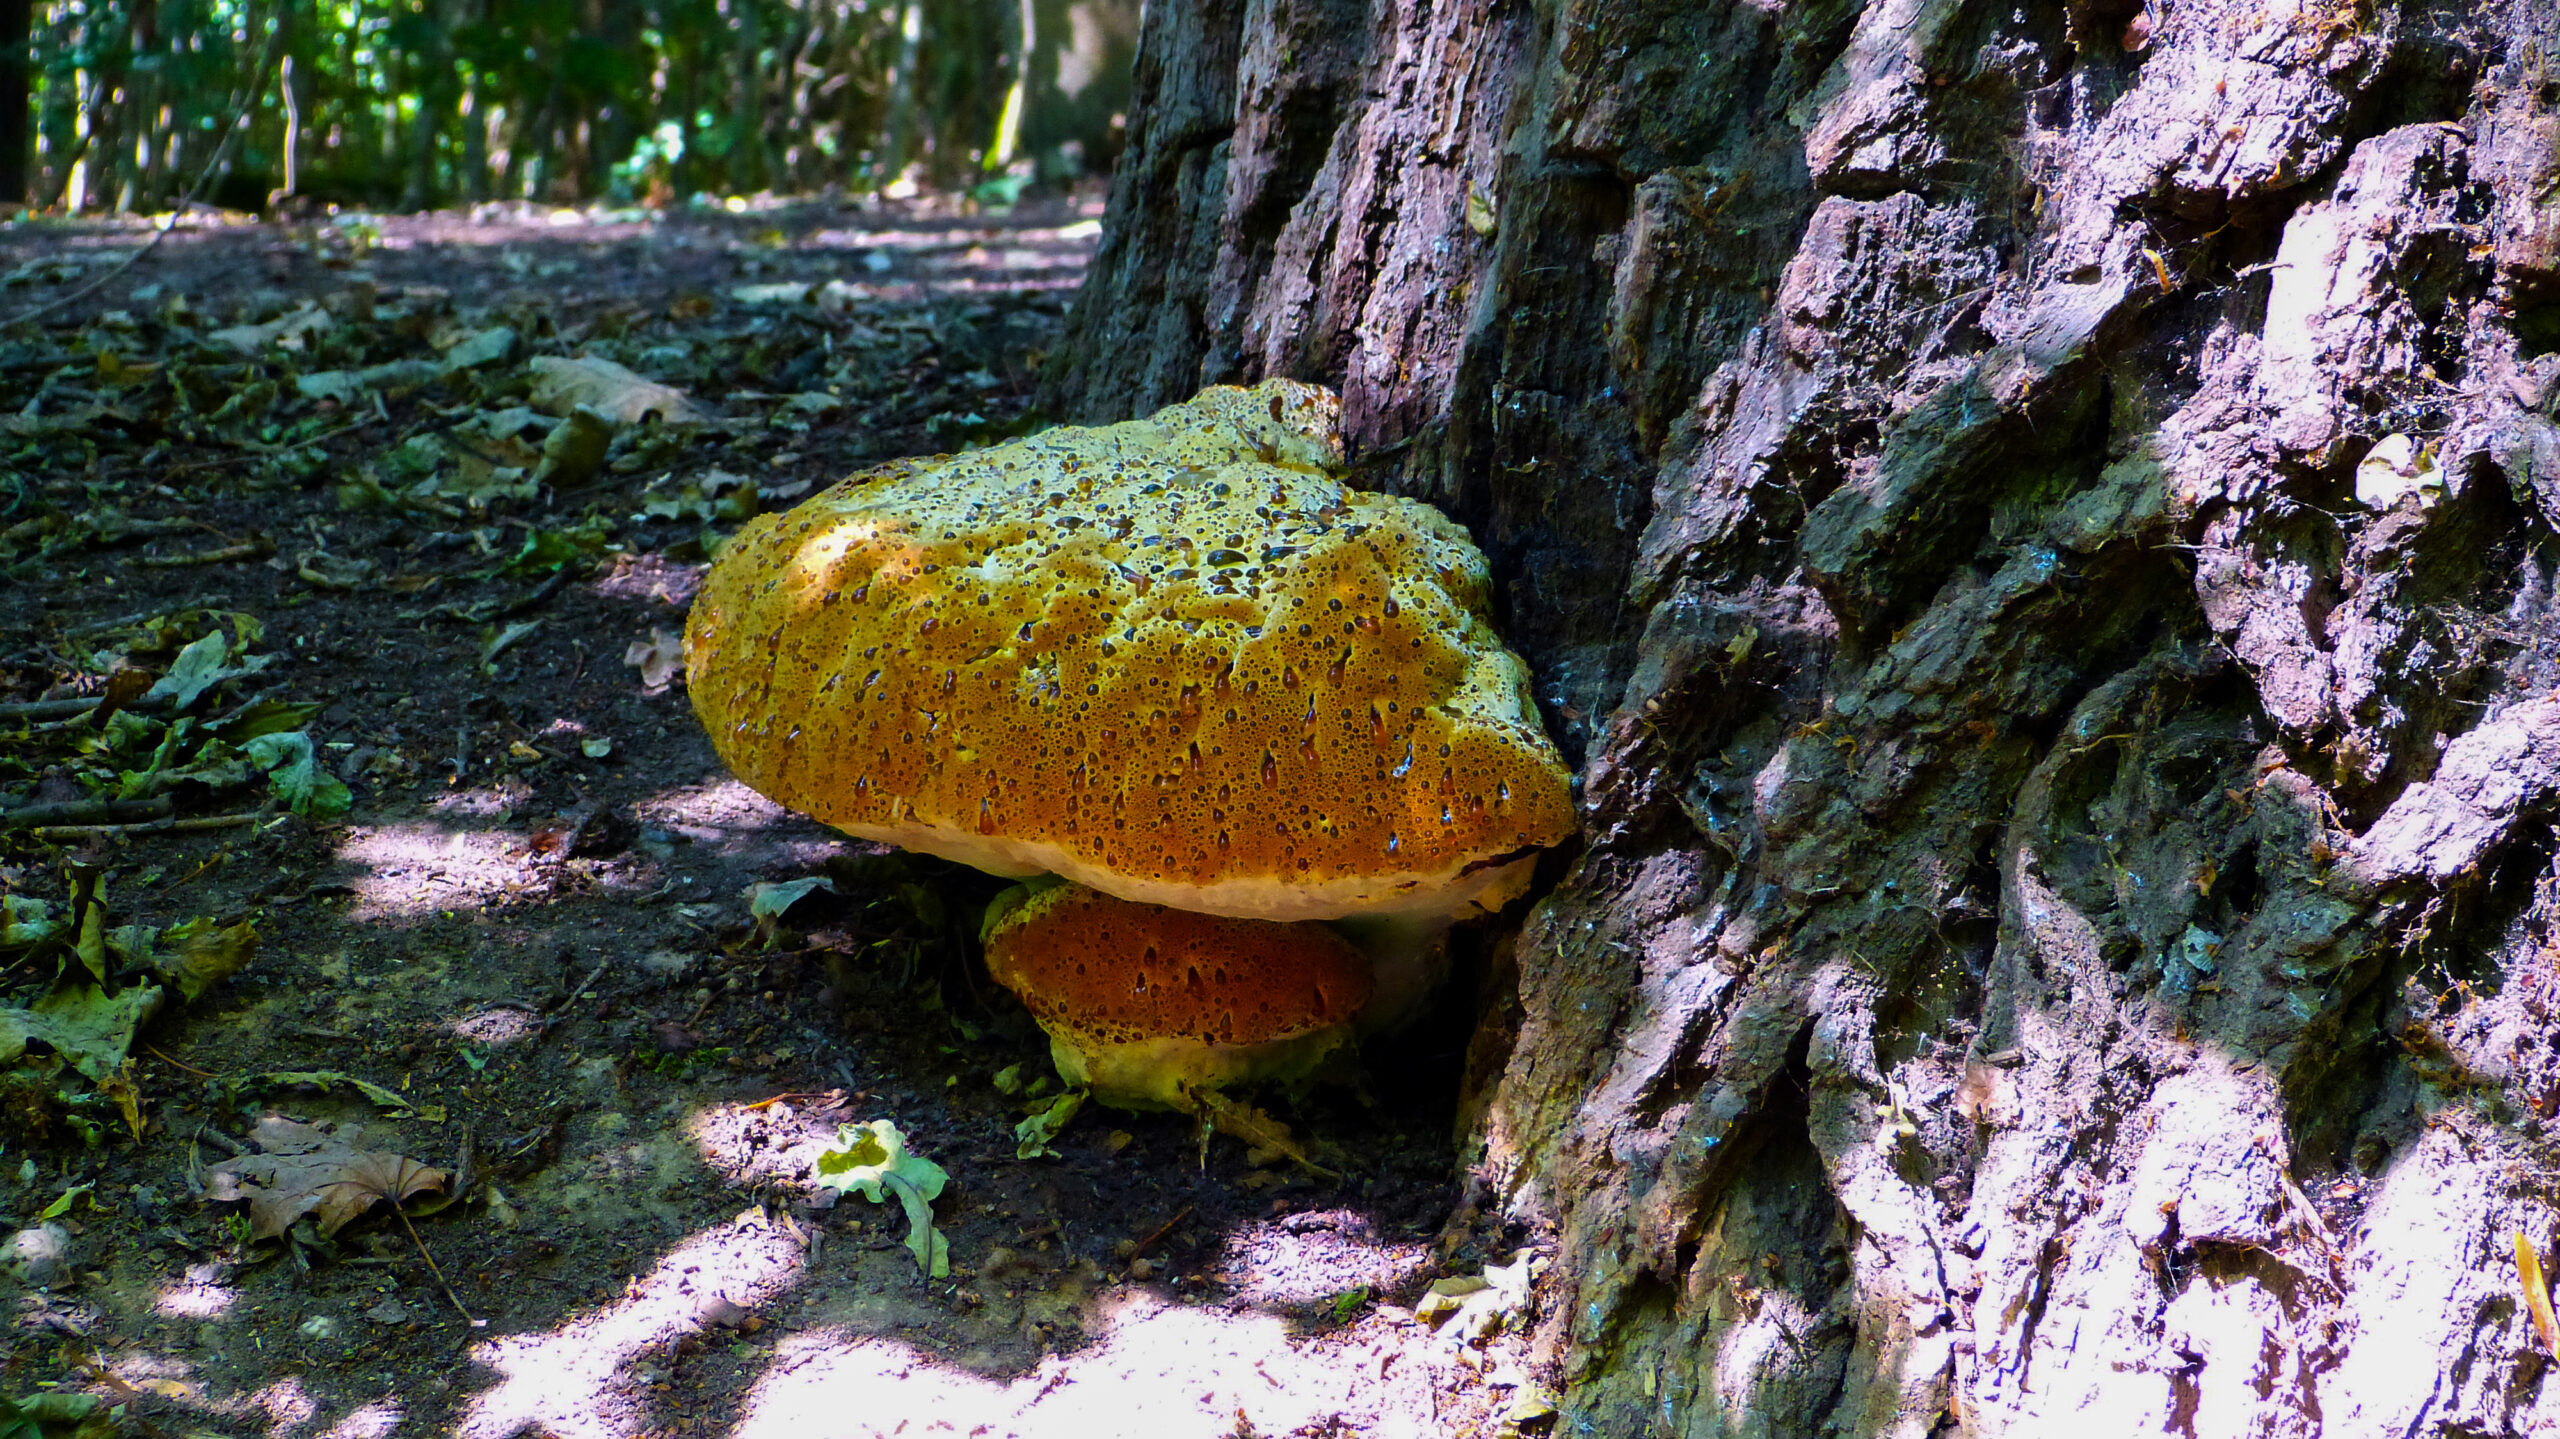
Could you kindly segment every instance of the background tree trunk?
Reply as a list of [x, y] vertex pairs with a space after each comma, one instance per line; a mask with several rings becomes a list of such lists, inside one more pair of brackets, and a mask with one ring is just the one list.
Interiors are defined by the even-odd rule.
[[1106, 419], [1272, 372], [1336, 384], [1369, 482], [1439, 502], [1486, 545], [1553, 731], [1581, 763], [1587, 845], [1518, 937], [1516, 1003], [1495, 1009], [1481, 1051], [1506, 1055], [1474, 1133], [1488, 1216], [1528, 1221], [1551, 1248], [1540, 1333], [1567, 1370], [1564, 1434], [2493, 1435], [2560, 1423], [2560, 1396], [2520, 1299], [2514, 1236], [2553, 1251], [2560, 988], [2560, 535], [2560, 14], [2544, 0], [1871, 0], [1260, 0], [1150, 4], [1105, 240], [1051, 379], [1054, 411]]
[[29, 45], [31, 30], [31, 0], [0, 0], [0, 205], [13, 207], [25, 204], [30, 198], [28, 175], [31, 152]]

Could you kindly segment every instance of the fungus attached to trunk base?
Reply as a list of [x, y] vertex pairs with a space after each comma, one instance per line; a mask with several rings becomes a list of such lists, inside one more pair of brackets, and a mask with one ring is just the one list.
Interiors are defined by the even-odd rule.
[[1050, 1038], [1060, 1077], [1117, 1106], [1197, 1111], [1196, 1095], [1262, 1083], [1306, 1081], [1353, 1037], [1352, 1021], [1371, 997], [1369, 957], [1320, 924], [1244, 920], [1121, 901], [1075, 885], [1053, 884], [1011, 890], [991, 908], [983, 931], [990, 974], [1019, 996]]
[[[690, 695], [723, 760], [755, 789], [850, 833], [944, 856], [1001, 875], [1073, 881], [1018, 896], [986, 925], [989, 964], [1051, 1034], [1060, 1074], [1110, 1104], [1181, 1108], [1272, 1148], [1269, 1126], [1223, 1094], [1261, 1081], [1305, 1079], [1349, 1041], [1364, 1006], [1409, 1007], [1451, 921], [1500, 907], [1525, 889], [1536, 852], [1575, 830], [1569, 776], [1539, 722], [1525, 668], [1492, 629], [1488, 566], [1461, 529], [1423, 503], [1344, 488], [1335, 398], [1315, 387], [1277, 379], [1248, 390], [1218, 387], [1139, 422], [1051, 431], [970, 454], [888, 463], [738, 532], [708, 574], [685, 631]], [[1315, 921], [1345, 921], [1351, 942]]]

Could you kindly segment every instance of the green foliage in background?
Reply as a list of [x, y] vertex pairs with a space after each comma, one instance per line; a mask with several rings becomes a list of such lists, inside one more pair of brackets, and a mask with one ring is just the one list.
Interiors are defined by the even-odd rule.
[[212, 194], [229, 207], [252, 208], [281, 193], [358, 206], [417, 208], [496, 199], [662, 203], [692, 196], [876, 188], [904, 177], [929, 185], [990, 185], [1001, 199], [1031, 179], [1063, 179], [1110, 160], [1126, 98], [1138, 0], [55, 0], [38, 4], [34, 38], [34, 197], [41, 206], [77, 211], [162, 209], [184, 193], [244, 106], [250, 119]]

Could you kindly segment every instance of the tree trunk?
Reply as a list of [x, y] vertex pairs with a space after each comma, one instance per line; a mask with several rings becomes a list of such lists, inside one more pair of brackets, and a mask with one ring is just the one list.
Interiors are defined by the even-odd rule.
[[1508, 1053], [1473, 1134], [1488, 1217], [1528, 1222], [1550, 1250], [1539, 1333], [1566, 1376], [1561, 1434], [2505, 1435], [2560, 1422], [2518, 1278], [2517, 1236], [2551, 1256], [2560, 1171], [2560, 836], [2560, 15], [2544, 0], [2028, 0], [1551, 0], [1167, 0], [1148, 6], [1106, 236], [1051, 377], [1054, 412], [1117, 419], [1215, 383], [1281, 372], [1336, 384], [1368, 482], [1439, 502], [1485, 545], [1552, 730], [1581, 764], [1586, 844], [1518, 937], [1516, 1003], [1496, 1007], [1480, 1049]]
[[912, 155], [918, 126], [916, 115], [923, 16], [922, 0], [906, 0], [898, 22], [898, 57], [894, 66], [874, 170], [878, 183], [885, 186], [900, 179]]
[[30, 83], [31, 0], [0, 0], [0, 206], [17, 207], [29, 200], [28, 169], [31, 151]]

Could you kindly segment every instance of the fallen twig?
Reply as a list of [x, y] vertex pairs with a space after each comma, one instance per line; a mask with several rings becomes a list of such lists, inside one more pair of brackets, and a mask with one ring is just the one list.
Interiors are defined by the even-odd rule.
[[234, 442], [240, 452], [219, 458], [185, 461], [170, 468], [164, 477], [174, 477], [198, 471], [217, 469], [261, 459], [275, 458], [319, 445], [378, 423], [377, 417], [367, 416], [351, 423], [301, 440], [272, 445], [262, 445]]
[[1194, 1206], [1186, 1204], [1181, 1210], [1136, 1245], [1128, 1257], [1135, 1258], [1144, 1255], [1148, 1250], [1161, 1241], [1177, 1226], [1192, 1214]]
[[146, 1043], [144, 1047], [156, 1057], [167, 1063], [188, 1073], [207, 1078], [217, 1077], [214, 1073], [196, 1068], [174, 1058]]
[[264, 811], [226, 815], [161, 819], [132, 824], [71, 824], [43, 826], [34, 830], [37, 838], [50, 839], [122, 838], [131, 835], [203, 832], [252, 825], [267, 817]]
[[[0, 705], [0, 721], [19, 720], [34, 722], [55, 721], [83, 716], [98, 708], [106, 700], [104, 694], [48, 700], [26, 701]], [[126, 701], [119, 708], [141, 712], [158, 711], [166, 706], [167, 699], [149, 700], [137, 698]]]
[[609, 961], [600, 961], [583, 979], [556, 997], [538, 1012], [546, 1014], [563, 1006], [594, 984], [603, 976], [609, 965]]
[[787, 1091], [762, 1100], [743, 1105], [742, 1109], [750, 1112], [764, 1110], [781, 1103], [801, 1099], [819, 1099], [831, 1105], [840, 1104], [843, 1098], [843, 1090], [827, 1090], [823, 1091]]
[[165, 796], [135, 800], [84, 800], [34, 804], [0, 812], [0, 829], [99, 823], [122, 824], [159, 819], [173, 814], [173, 802]]
[[569, 570], [565, 567], [555, 571], [532, 591], [498, 608], [492, 616], [493, 620], [511, 618], [539, 606], [559, 591], [569, 580]]
[[188, 554], [140, 557], [135, 563], [145, 567], [168, 568], [208, 565], [265, 559], [274, 553], [272, 545], [261, 539], [233, 544], [213, 550]]
[[420, 1254], [449, 1300], [469, 1325], [476, 1328], [484, 1325], [485, 1321], [474, 1317], [459, 1298], [424, 1244], [410, 1220], [403, 1205], [394, 1199], [394, 1210], [411, 1236]]

